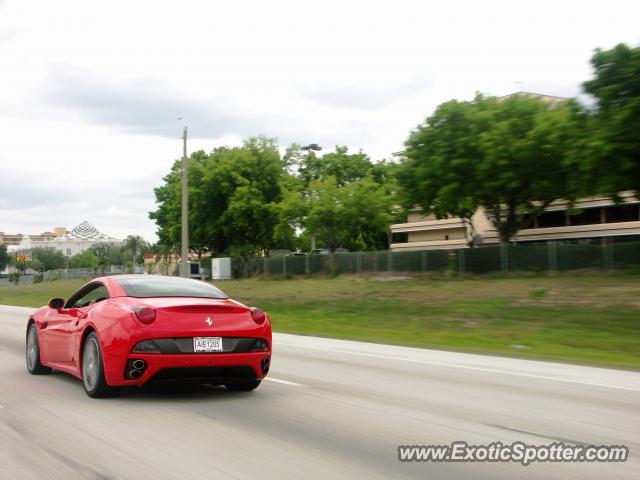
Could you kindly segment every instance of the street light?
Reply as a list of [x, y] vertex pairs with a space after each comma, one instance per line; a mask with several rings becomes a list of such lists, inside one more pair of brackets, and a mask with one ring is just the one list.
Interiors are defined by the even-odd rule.
[[318, 151], [322, 150], [322, 147], [315, 143], [312, 143], [301, 147], [301, 150], [308, 151]]
[[[311, 154], [311, 151], [321, 151], [322, 149], [323, 148], [316, 143], [311, 143], [309, 144], [301, 147], [301, 150], [307, 151]], [[315, 233], [312, 233], [311, 238], [311, 243], [310, 248], [311, 252], [315, 250], [316, 248], [316, 238]]]

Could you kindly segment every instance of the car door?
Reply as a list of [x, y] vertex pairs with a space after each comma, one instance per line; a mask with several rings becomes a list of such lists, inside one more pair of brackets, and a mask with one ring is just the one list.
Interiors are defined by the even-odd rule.
[[71, 308], [69, 309], [62, 309], [58, 311], [53, 311], [48, 315], [45, 331], [47, 347], [47, 357], [49, 361], [57, 363], [68, 363], [73, 361], [73, 351], [68, 349], [75, 339], [75, 328], [79, 315], [84, 314], [81, 309]]
[[74, 361], [76, 337], [80, 320], [86, 317], [97, 302], [108, 298], [108, 291], [101, 283], [97, 282], [84, 287], [69, 298], [63, 309], [56, 311], [51, 311], [47, 319], [46, 335], [47, 339], [47, 353], [49, 361], [56, 363], [70, 363]]

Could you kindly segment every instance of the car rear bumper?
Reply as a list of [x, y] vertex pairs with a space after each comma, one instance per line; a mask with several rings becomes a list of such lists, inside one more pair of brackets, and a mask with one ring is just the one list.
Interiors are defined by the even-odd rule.
[[[149, 382], [184, 379], [215, 383], [223, 383], [227, 380], [231, 381], [241, 379], [262, 379], [267, 374], [270, 362], [270, 351], [257, 351], [242, 353], [210, 353], [188, 354], [148, 354], [132, 353], [127, 356], [126, 361], [121, 363], [119, 369], [113, 368], [105, 372], [107, 383], [111, 386], [140, 386]], [[135, 360], [142, 360], [145, 368], [136, 368]], [[140, 371], [134, 379], [131, 373], [133, 369]]]

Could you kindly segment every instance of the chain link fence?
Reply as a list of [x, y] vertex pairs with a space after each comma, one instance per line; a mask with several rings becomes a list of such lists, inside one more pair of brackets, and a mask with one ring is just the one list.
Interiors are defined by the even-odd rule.
[[[77, 268], [50, 270], [40, 273], [20, 275], [18, 284], [29, 284], [59, 280], [70, 279], [91, 279], [103, 276], [124, 274], [131, 273], [144, 273], [144, 267], [139, 265], [133, 266], [121, 266], [113, 265], [111, 266], [101, 267], [96, 269], [92, 268]], [[6, 286], [14, 284], [7, 274], [4, 278], [0, 278], [0, 286]]]
[[42, 273], [42, 281], [51, 281], [61, 279], [77, 279], [94, 278], [102, 276], [137, 273], [144, 273], [144, 267], [139, 265], [134, 266], [114, 265], [96, 268], [82, 268], [60, 269], [47, 271]]
[[[340, 253], [321, 255], [288, 255], [245, 259], [233, 258], [232, 263], [232, 278], [264, 277], [269, 278], [286, 278], [309, 275], [325, 275], [329, 276], [341, 274], [402, 276], [419, 275], [439, 276], [465, 274], [515, 273], [519, 272], [546, 273], [583, 270], [589, 271], [640, 270], [640, 242], [625, 242], [600, 245], [584, 244], [570, 245], [550, 242], [544, 245], [515, 245], [448, 250], [387, 251]], [[129, 273], [144, 273], [144, 266], [111, 266], [98, 269], [84, 268], [52, 270], [42, 273], [38, 281], [52, 281], [60, 279], [90, 279], [101, 276]], [[34, 274], [20, 277], [20, 283], [27, 284], [34, 283]], [[8, 278], [1, 278], [0, 286], [11, 284]]]
[[625, 242], [602, 245], [582, 244], [571, 245], [551, 242], [543, 245], [511, 245], [450, 250], [387, 251], [342, 253], [323, 255], [292, 255], [232, 260], [233, 278], [245, 278], [258, 276], [287, 278], [292, 276], [311, 275], [361, 274], [374, 275], [433, 275], [526, 272], [552, 272], [578, 270], [589, 270], [604, 271], [640, 268], [640, 243]]

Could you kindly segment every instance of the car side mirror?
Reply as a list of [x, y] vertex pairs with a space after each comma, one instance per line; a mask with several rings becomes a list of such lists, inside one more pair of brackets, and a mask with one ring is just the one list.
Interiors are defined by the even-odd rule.
[[48, 307], [52, 309], [59, 310], [63, 308], [65, 301], [64, 299], [60, 298], [51, 298], [48, 303]]

